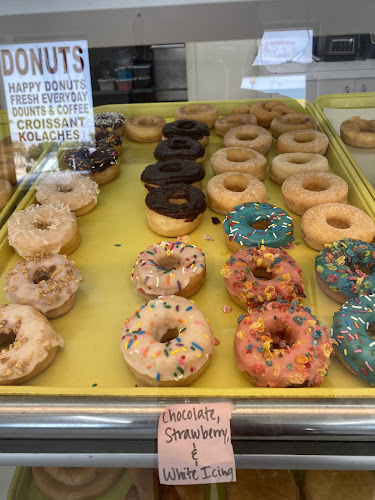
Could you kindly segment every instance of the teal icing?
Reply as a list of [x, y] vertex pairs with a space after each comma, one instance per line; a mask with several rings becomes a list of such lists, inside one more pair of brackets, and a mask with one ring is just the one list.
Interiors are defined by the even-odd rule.
[[343, 360], [357, 376], [375, 385], [375, 340], [370, 336], [369, 331], [370, 326], [375, 322], [375, 295], [364, 295], [362, 296], [353, 298], [346, 302], [333, 316], [332, 337], [337, 341], [339, 350]]
[[[291, 217], [284, 211], [278, 207], [265, 203], [260, 203], [250, 202], [234, 207], [227, 215], [224, 221], [224, 229], [230, 240], [233, 240], [243, 246], [254, 246], [260, 244], [271, 247], [276, 248], [285, 246], [294, 240], [293, 233], [294, 228]], [[256, 229], [251, 226], [255, 223], [262, 220], [269, 223], [269, 227], [265, 229]]]

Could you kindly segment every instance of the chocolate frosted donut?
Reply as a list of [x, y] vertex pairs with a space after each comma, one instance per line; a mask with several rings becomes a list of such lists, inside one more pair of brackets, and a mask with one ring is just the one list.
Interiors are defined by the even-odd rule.
[[205, 148], [197, 141], [188, 137], [172, 137], [159, 143], [154, 152], [154, 156], [157, 160], [161, 161], [175, 159], [183, 159], [201, 162], [205, 159]]
[[181, 137], [189, 137], [196, 140], [204, 146], [208, 143], [209, 138], [210, 134], [208, 126], [204, 123], [196, 120], [192, 120], [184, 119], [169, 123], [165, 125], [162, 131], [163, 139], [167, 139], [178, 136]]
[[65, 155], [64, 160], [68, 167], [73, 170], [88, 172], [92, 174], [98, 173], [103, 171], [112, 165], [116, 163], [118, 156], [117, 152], [112, 147], [99, 145], [98, 149], [92, 148], [83, 148], [69, 152]]
[[[151, 190], [147, 195], [145, 201], [148, 208], [162, 215], [176, 219], [183, 219], [186, 221], [192, 221], [206, 210], [207, 206], [205, 196], [200, 190], [190, 185], [179, 183], [164, 186]], [[181, 200], [186, 200], [186, 203], [178, 204], [172, 203], [170, 199]]]
[[106, 147], [107, 146], [111, 147], [116, 150], [116, 152], [120, 155], [122, 151], [122, 141], [121, 137], [115, 130], [109, 129], [100, 129], [100, 131], [95, 133], [95, 141], [98, 146], [102, 146]]
[[94, 115], [95, 128], [97, 132], [101, 129], [112, 128], [121, 135], [124, 135], [124, 130], [125, 118], [123, 114], [115, 112], [101, 112], [103, 113], [98, 113]]
[[202, 166], [196, 162], [188, 160], [176, 159], [174, 160], [170, 160], [158, 162], [148, 166], [144, 170], [141, 175], [141, 181], [149, 191], [152, 189], [170, 184], [180, 183], [189, 184], [201, 189], [202, 180], [205, 176], [205, 172]]

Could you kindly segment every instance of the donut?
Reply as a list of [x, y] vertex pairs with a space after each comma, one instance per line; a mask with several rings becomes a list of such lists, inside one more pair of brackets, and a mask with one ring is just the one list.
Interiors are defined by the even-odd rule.
[[296, 113], [289, 114], [278, 116], [273, 119], [270, 125], [270, 130], [273, 136], [277, 138], [281, 135], [285, 133], [297, 130], [303, 130], [307, 129], [312, 130], [317, 130], [318, 127], [316, 119], [308, 115]]
[[159, 116], [149, 115], [142, 115], [133, 117], [126, 120], [125, 125], [125, 133], [128, 138], [134, 141], [142, 143], [147, 143], [160, 141], [162, 137], [162, 130], [166, 123], [165, 119]]
[[304, 476], [303, 490], [305, 500], [350, 500], [371, 499], [375, 497], [375, 479], [372, 471], [363, 471], [357, 470], [353, 471], [343, 470], [338, 471], [330, 470], [321, 471], [317, 470], [307, 470]]
[[198, 141], [201, 145], [205, 146], [209, 143], [210, 132], [208, 126], [204, 123], [200, 121], [194, 120], [182, 119], [184, 120], [178, 120], [174, 122], [169, 123], [164, 126], [162, 132], [162, 140], [177, 136], [182, 137], [189, 137], [193, 139]]
[[197, 140], [187, 137], [173, 137], [159, 143], [154, 152], [154, 157], [159, 161], [182, 159], [195, 161], [199, 163], [204, 162], [206, 154], [205, 149]]
[[167, 185], [151, 190], [147, 195], [145, 199], [146, 207], [146, 220], [150, 229], [160, 235], [171, 237], [188, 234], [194, 230], [199, 224], [207, 207], [205, 196], [200, 190], [193, 186], [179, 183]]
[[226, 483], [226, 500], [269, 500], [273, 499], [292, 500], [299, 500], [299, 491], [292, 473], [288, 470], [272, 470], [242, 469], [236, 469], [236, 482]]
[[[21, 384], [33, 378], [49, 366], [53, 361], [59, 347], [64, 347], [64, 341], [52, 327], [48, 320], [38, 311], [30, 306], [17, 304], [5, 305], [0, 305], [0, 341], [3, 346], [0, 355], [0, 385], [16, 385]], [[2, 344], [8, 344], [7, 348]]]
[[272, 160], [269, 172], [270, 178], [280, 185], [291, 175], [305, 171], [318, 172], [329, 172], [329, 166], [328, 161], [324, 156], [312, 153], [286, 153], [275, 156]]
[[229, 212], [224, 220], [224, 224], [225, 243], [232, 252], [236, 252], [240, 250], [245, 246], [252, 246], [260, 244], [270, 247], [276, 248], [283, 247], [294, 240], [293, 233], [294, 227], [291, 217], [284, 211], [276, 206], [265, 203], [260, 203], [250, 202], [235, 207]]
[[113, 488], [122, 476], [124, 469], [118, 468], [93, 468], [71, 467], [67, 468], [37, 467], [32, 467], [32, 476], [35, 484], [40, 492], [46, 500], [95, 500]]
[[8, 237], [9, 243], [21, 257], [30, 257], [44, 253], [60, 253], [69, 255], [79, 246], [80, 240], [80, 236], [76, 216], [70, 211], [68, 206], [57, 201], [53, 204], [43, 205], [32, 205], [23, 210], [13, 213], [8, 222]]
[[124, 135], [125, 131], [124, 127], [125, 123], [125, 118], [123, 114], [115, 112], [101, 112], [103, 113], [98, 113], [94, 115], [95, 129], [96, 132], [99, 132], [104, 129], [110, 128], [116, 131], [120, 136]]
[[121, 350], [125, 364], [133, 374], [137, 381], [148, 386], [185, 386], [190, 384], [200, 376], [207, 367], [213, 354], [214, 337], [211, 329], [204, 315], [194, 303], [183, 297], [173, 296], [162, 296], [147, 303], [134, 313], [132, 317], [126, 321], [121, 337]]
[[141, 176], [141, 181], [148, 191], [152, 189], [170, 184], [180, 183], [189, 184], [201, 189], [202, 185], [202, 181], [205, 176], [205, 171], [201, 165], [195, 161], [179, 159], [160, 161], [146, 167]]
[[0, 178], [0, 212], [2, 211], [9, 201], [13, 194], [13, 189], [11, 184], [9, 181]]
[[371, 243], [375, 235], [375, 225], [371, 218], [363, 211], [353, 206], [339, 203], [327, 203], [312, 207], [305, 212], [301, 220], [301, 226], [305, 242], [312, 248], [319, 251], [323, 249], [324, 245], [332, 242], [349, 238]]
[[250, 106], [248, 105], [239, 105], [234, 108], [231, 114], [249, 114], [250, 112]]
[[124, 499], [125, 500], [155, 500], [160, 499], [166, 500], [161, 496], [159, 496], [160, 487], [157, 469], [127, 468], [127, 471], [133, 483], [132, 487], [128, 491]]
[[95, 137], [95, 141], [97, 146], [112, 147], [117, 153], [119, 155], [122, 153], [123, 149], [121, 136], [114, 130], [110, 128], [102, 129], [98, 132], [96, 132]]
[[187, 298], [194, 294], [200, 288], [206, 273], [205, 254], [199, 249], [193, 245], [183, 242], [161, 242], [154, 245], [150, 246], [139, 254], [132, 271], [132, 279], [135, 291], [140, 296], [148, 300], [157, 298], [160, 295], [179, 295]]
[[78, 287], [83, 279], [71, 260], [59, 254], [43, 254], [33, 257], [28, 257], [19, 261], [5, 277], [5, 285], [4, 290], [8, 300], [12, 303], [25, 304], [33, 307], [41, 312], [48, 318], [54, 318], [66, 313], [73, 307], [76, 299]]
[[279, 136], [277, 142], [276, 149], [278, 153], [303, 152], [324, 155], [328, 147], [329, 141], [328, 137], [321, 132], [314, 130], [306, 130], [300, 131], [293, 131], [285, 133]]
[[315, 274], [317, 282], [322, 290], [330, 297], [337, 302], [344, 303], [351, 298], [361, 295], [375, 294], [375, 246], [362, 241], [345, 238], [343, 241], [335, 241], [330, 244], [325, 245], [315, 259]]
[[258, 119], [258, 124], [262, 127], [269, 127], [273, 119], [278, 116], [288, 114], [294, 114], [297, 112], [290, 108], [280, 101], [260, 101], [254, 103], [250, 106], [249, 113], [253, 114]]
[[223, 136], [231, 129], [238, 126], [249, 125], [257, 125], [257, 121], [256, 117], [250, 114], [231, 114], [216, 120], [214, 125], [216, 133], [220, 136]]
[[252, 247], [243, 249], [232, 255], [221, 270], [227, 290], [232, 300], [245, 309], [256, 307], [265, 302], [278, 301], [284, 300], [290, 302], [294, 300], [300, 302], [305, 295], [301, 269], [295, 261], [284, 251], [261, 245], [260, 247]]
[[335, 203], [346, 203], [348, 198], [348, 185], [342, 178], [334, 174], [326, 172], [301, 172], [292, 175], [283, 182], [281, 190], [284, 198], [287, 209], [299, 215], [303, 215], [306, 211], [313, 206], [330, 202]]
[[189, 104], [184, 106], [177, 109], [175, 113], [175, 120], [189, 119], [199, 121], [205, 123], [210, 129], [214, 127], [215, 121], [219, 118], [219, 114], [217, 108], [211, 105], [196, 103], [198, 104]]
[[45, 175], [36, 187], [36, 198], [39, 204], [49, 204], [58, 201], [67, 205], [72, 212], [77, 216], [85, 215], [96, 207], [99, 191], [98, 184], [92, 180], [87, 176], [72, 172], [55, 172]]
[[245, 125], [230, 129], [224, 136], [224, 147], [245, 147], [257, 151], [265, 157], [271, 147], [272, 143], [272, 134], [260, 126], [254, 125]]
[[68, 168], [77, 171], [89, 174], [92, 180], [101, 185], [108, 183], [115, 179], [120, 173], [120, 167], [118, 161], [118, 154], [114, 149], [108, 146], [99, 146], [97, 149], [93, 148], [83, 148], [71, 151], [64, 156], [64, 160]]
[[248, 312], [239, 323], [234, 342], [234, 350], [236, 362], [239, 369], [254, 384], [259, 387], [319, 387], [327, 373], [333, 348], [327, 330], [311, 313], [309, 308], [294, 304], [274, 301], [261, 306]]
[[216, 175], [227, 172], [235, 172], [246, 173], [252, 175], [258, 179], [263, 180], [266, 174], [266, 169], [267, 161], [265, 157], [256, 151], [246, 148], [238, 147], [221, 148], [213, 154], [210, 159], [210, 162], [214, 175]]
[[375, 148], [375, 120], [368, 120], [362, 119], [358, 116], [355, 116], [341, 123], [340, 130], [340, 134], [343, 141], [347, 144], [355, 147], [368, 148]]
[[221, 214], [226, 214], [230, 211], [232, 207], [248, 202], [264, 202], [266, 195], [266, 189], [263, 183], [250, 174], [234, 172], [228, 172], [217, 175], [210, 179], [207, 185], [207, 199], [209, 207], [215, 212]]

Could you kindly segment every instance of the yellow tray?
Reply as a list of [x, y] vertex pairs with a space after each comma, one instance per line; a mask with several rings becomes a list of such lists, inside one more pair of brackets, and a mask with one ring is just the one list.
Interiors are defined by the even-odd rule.
[[[330, 371], [321, 388], [281, 389], [263, 389], [252, 386], [237, 368], [233, 353], [233, 340], [237, 325], [236, 318], [245, 311], [232, 302], [227, 293], [220, 271], [230, 254], [224, 242], [222, 225], [214, 225], [211, 220], [215, 213], [207, 209], [201, 224], [190, 236], [190, 242], [203, 249], [207, 259], [207, 275], [201, 289], [192, 298], [207, 316], [220, 343], [216, 348], [210, 366], [191, 386], [184, 388], [159, 388], [137, 387], [135, 379], [124, 365], [119, 347], [121, 329], [126, 319], [144, 302], [134, 293], [130, 277], [132, 267], [139, 252], [162, 238], [148, 229], [145, 220], [145, 189], [140, 182], [140, 176], [145, 166], [153, 162], [154, 144], [139, 144], [126, 139], [124, 152], [121, 158], [121, 174], [118, 179], [101, 187], [97, 207], [90, 213], [78, 219], [82, 239], [81, 244], [72, 256], [84, 277], [75, 306], [68, 314], [51, 321], [54, 327], [65, 339], [65, 346], [57, 355], [52, 365], [36, 378], [21, 387], [1, 387], [0, 394], [127, 396], [188, 397], [368, 397], [375, 393], [368, 384], [349, 373], [336, 358], [332, 360]], [[317, 253], [303, 243], [299, 216], [293, 215], [296, 246], [288, 252], [302, 267], [307, 298], [303, 302], [330, 328], [332, 317], [339, 305], [327, 297], [316, 285], [314, 275], [314, 260]], [[375, 209], [372, 199], [334, 139], [327, 126], [321, 120], [311, 104], [287, 100], [286, 102], [300, 111], [312, 114], [320, 120], [322, 131], [330, 135], [331, 141], [327, 156], [333, 172], [342, 176], [349, 183], [349, 202], [364, 210], [375, 219]], [[116, 110], [128, 116], [145, 113], [164, 115], [170, 122], [179, 103], [164, 104], [120, 105], [97, 108], [96, 111]], [[3, 285], [5, 275], [19, 259], [5, 239], [0, 244], [0, 284]], [[267, 201], [285, 209], [280, 187], [266, 176], [265, 184], [267, 189]], [[212, 132], [207, 150], [209, 156], [223, 145], [223, 139]], [[234, 106], [245, 101], [214, 102], [222, 114], [231, 112]], [[16, 210], [21, 209], [35, 201], [35, 192], [32, 188]], [[204, 164], [207, 173], [203, 190], [213, 173], [207, 160]], [[232, 307], [232, 312], [226, 315], [221, 309], [226, 303]], [[0, 303], [6, 302], [5, 294], [0, 290]], [[207, 241], [204, 235], [209, 235], [213, 241]], [[273, 147], [268, 160], [275, 154]], [[0, 233], [4, 238], [5, 226]]]
[[[45, 497], [41, 494], [33, 480], [31, 467], [17, 467], [13, 477], [8, 491], [7, 500], [45, 500]], [[128, 473], [124, 469], [124, 473], [119, 481], [111, 490], [97, 498], [97, 500], [123, 500], [127, 492], [131, 486], [132, 482]]]
[[330, 130], [359, 176], [375, 200], [375, 169], [373, 168], [375, 161], [375, 149], [357, 148], [351, 146], [344, 143], [340, 136], [340, 124], [345, 120], [353, 116], [358, 115], [365, 119], [375, 119], [375, 93], [347, 93], [345, 94], [333, 94], [320, 96], [315, 99], [314, 103], [320, 115], [326, 122]]

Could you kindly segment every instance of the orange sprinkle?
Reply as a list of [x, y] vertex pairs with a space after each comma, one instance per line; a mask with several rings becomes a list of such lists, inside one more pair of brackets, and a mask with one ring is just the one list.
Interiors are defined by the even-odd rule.
[[151, 367], [151, 365], [147, 365], [147, 368], [150, 369]]
[[145, 348], [143, 356], [146, 357], [149, 347], [150, 346], [146, 346], [146, 348]]
[[357, 329], [359, 329], [359, 327], [356, 321], [354, 321], [354, 324]]
[[170, 283], [170, 277], [168, 274], [167, 279], [167, 285], [171, 284]]
[[354, 336], [356, 340], [358, 340], [358, 336], [355, 332], [354, 335]]
[[159, 356], [161, 353], [160, 349], [156, 354], [156, 356]]
[[146, 335], [152, 335], [152, 332], [150, 331], [145, 332]]
[[156, 342], [155, 338], [154, 340], [153, 338], [149, 343], [151, 344], [152, 343]]
[[184, 320], [182, 319], [178, 319], [178, 322], [184, 322]]

